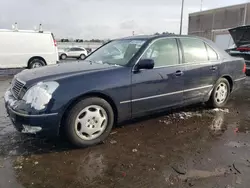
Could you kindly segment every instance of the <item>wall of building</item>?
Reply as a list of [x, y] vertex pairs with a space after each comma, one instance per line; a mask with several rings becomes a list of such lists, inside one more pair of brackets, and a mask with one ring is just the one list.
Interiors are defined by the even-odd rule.
[[250, 3], [247, 4], [243, 4], [227, 7], [220, 8], [211, 10], [194, 13], [190, 14], [189, 17], [189, 23], [188, 34], [190, 35], [194, 35], [204, 37], [214, 41], [216, 34], [221, 33], [226, 33], [229, 28], [237, 27], [238, 26], [250, 24]]

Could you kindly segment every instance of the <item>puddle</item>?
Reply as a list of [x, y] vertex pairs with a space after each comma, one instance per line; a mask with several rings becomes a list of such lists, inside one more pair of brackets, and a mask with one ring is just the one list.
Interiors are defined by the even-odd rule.
[[213, 118], [212, 122], [209, 127], [210, 129], [211, 130], [215, 132], [219, 132], [225, 130], [226, 130], [226, 125], [225, 127], [223, 123], [224, 123], [225, 114], [222, 112], [220, 111], [216, 113], [214, 119]]
[[226, 145], [225, 143], [226, 146], [239, 148], [240, 147], [250, 147], [250, 144], [248, 143], [239, 142], [233, 141], [228, 142]]
[[224, 175], [226, 173], [226, 169], [222, 168], [217, 168], [213, 171], [197, 170], [194, 169], [189, 171], [184, 175], [180, 175], [179, 177], [181, 180], [192, 179], [209, 178], [209, 177], [220, 176]]

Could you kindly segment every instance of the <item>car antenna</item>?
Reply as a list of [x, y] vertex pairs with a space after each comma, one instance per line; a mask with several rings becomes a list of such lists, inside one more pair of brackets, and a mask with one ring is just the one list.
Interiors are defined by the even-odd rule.
[[19, 31], [18, 30], [17, 22], [16, 21], [14, 25], [12, 25], [12, 29], [15, 31]]
[[39, 33], [43, 33], [42, 24], [40, 22], [39, 27]]

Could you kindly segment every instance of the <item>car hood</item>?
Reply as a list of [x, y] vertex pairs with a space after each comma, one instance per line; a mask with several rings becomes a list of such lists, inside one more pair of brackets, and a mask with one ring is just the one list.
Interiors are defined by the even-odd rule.
[[92, 63], [85, 61], [79, 61], [77, 62], [72, 62], [62, 63], [55, 65], [47, 66], [28, 70], [28, 69], [23, 71], [16, 75], [16, 76], [19, 80], [24, 82], [29, 85], [30, 84], [42, 81], [49, 80], [55, 80], [61, 78], [92, 72], [97, 71], [108, 69], [114, 69], [119, 67], [107, 64], [104, 64]]
[[235, 28], [229, 29], [229, 33], [230, 33], [234, 41], [234, 42], [236, 45], [238, 47], [242, 45], [250, 44], [250, 25], [246, 26], [243, 26]]

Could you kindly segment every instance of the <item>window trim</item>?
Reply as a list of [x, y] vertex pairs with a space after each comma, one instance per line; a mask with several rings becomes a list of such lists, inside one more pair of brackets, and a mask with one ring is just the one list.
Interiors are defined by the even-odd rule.
[[143, 52], [139, 57], [133, 67], [132, 72], [133, 72], [136, 70], [134, 69], [135, 67], [138, 63], [142, 57], [151, 46], [156, 42], [160, 40], [169, 39], [175, 39], [178, 52], [179, 61], [178, 64], [174, 65], [171, 65], [159, 66], [152, 68], [155, 69], [169, 67], [178, 66], [182, 65], [181, 61], [182, 61], [180, 50], [180, 47], [178, 43], [178, 37], [161, 37], [163, 38], [158, 38], [150, 42], [146, 48]]
[[[204, 42], [207, 52], [208, 57], [208, 61], [212, 62], [216, 62], [220, 60], [219, 55], [214, 49], [215, 48], [213, 48], [204, 41]], [[213, 50], [217, 57], [217, 59], [215, 60], [210, 60], [208, 49], [208, 47]]]

